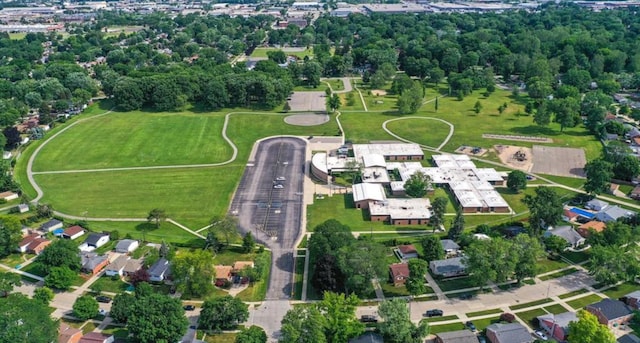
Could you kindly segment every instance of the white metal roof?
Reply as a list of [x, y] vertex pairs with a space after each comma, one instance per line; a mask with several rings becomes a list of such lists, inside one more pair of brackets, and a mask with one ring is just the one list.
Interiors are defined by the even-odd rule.
[[352, 188], [353, 190], [353, 194], [354, 202], [365, 201], [363, 200], [383, 201], [386, 199], [382, 185], [378, 184], [370, 183], [360, 183], [358, 184], [354, 184]]

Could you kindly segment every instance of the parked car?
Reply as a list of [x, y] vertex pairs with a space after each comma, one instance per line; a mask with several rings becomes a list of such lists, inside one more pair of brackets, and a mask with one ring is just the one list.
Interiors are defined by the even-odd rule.
[[101, 303], [109, 303], [113, 300], [110, 297], [102, 295], [100, 295], [95, 298], [96, 300], [97, 301]]
[[541, 330], [538, 330], [534, 332], [534, 335], [540, 339], [547, 342], [548, 338], [545, 333]]
[[473, 332], [476, 332], [476, 326], [472, 323], [474, 322], [469, 321], [468, 320], [465, 324], [466, 327]]
[[458, 297], [462, 300], [467, 300], [472, 298], [473, 296], [473, 294], [470, 294], [466, 293], [468, 294], [463, 294]]
[[191, 311], [195, 309], [195, 306], [193, 305], [186, 305], [182, 308], [184, 308], [184, 310], [189, 311]]
[[104, 309], [99, 309], [98, 314], [101, 315], [106, 316], [108, 312]]
[[426, 311], [427, 312], [423, 315], [426, 317], [432, 317], [439, 316], [443, 316], [443, 311], [438, 309], [433, 309]]
[[360, 319], [361, 322], [366, 323], [377, 323], [378, 321], [376, 316], [372, 315], [362, 315]]
[[286, 178], [284, 176], [280, 176], [276, 178], [276, 181], [286, 181]]
[[485, 337], [483, 336], [478, 336], [478, 342], [481, 343], [486, 343], [487, 341]]
[[284, 185], [280, 184], [276, 184], [272, 187], [275, 189], [283, 189], [284, 187]]

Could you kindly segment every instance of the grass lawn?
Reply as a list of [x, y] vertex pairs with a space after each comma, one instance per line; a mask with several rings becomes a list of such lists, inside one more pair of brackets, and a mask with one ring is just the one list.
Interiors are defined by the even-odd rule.
[[117, 338], [126, 340], [128, 336], [128, 330], [124, 327], [109, 325], [103, 330], [102, 331], [103, 333], [108, 334], [114, 335]]
[[560, 299], [564, 299], [586, 293], [588, 292], [588, 290], [583, 288], [578, 290], [563, 294], [558, 296]]
[[0, 263], [12, 267], [16, 267], [21, 264], [25, 262], [21, 253], [13, 253], [9, 255], [1, 259], [0, 258]]
[[537, 274], [542, 274], [570, 266], [565, 262], [560, 260], [556, 261], [546, 258], [542, 259], [540, 259], [536, 265], [537, 267]]
[[85, 121], [76, 125], [51, 141], [42, 149], [34, 163], [33, 171], [64, 170], [169, 165], [215, 163], [224, 161], [231, 157], [232, 149], [221, 135], [224, 116], [218, 113], [210, 114], [188, 112], [168, 113], [135, 112], [113, 113]]
[[500, 317], [498, 316], [499, 317], [494, 317], [474, 320], [472, 321], [476, 327], [479, 333], [485, 330], [487, 326], [488, 326], [495, 323], [499, 323], [500, 321]]
[[33, 262], [21, 269], [24, 272], [39, 276], [44, 277], [47, 275], [44, 270], [44, 268], [42, 264], [38, 262]]
[[563, 307], [563, 306], [559, 304], [557, 304], [550, 306], [542, 308], [549, 313], [556, 314], [567, 312], [567, 309]]
[[[269, 264], [267, 268], [264, 269], [261, 276], [261, 280], [252, 284], [246, 289], [240, 292], [237, 297], [243, 301], [263, 301], [266, 295], [268, 283], [268, 279], [270, 274], [270, 268], [271, 264]], [[271, 255], [272, 252], [266, 251], [263, 253]], [[216, 258], [214, 258], [214, 262], [216, 262]], [[268, 257], [271, 258], [271, 256]]]
[[591, 304], [599, 301], [603, 299], [599, 296], [595, 294], [590, 294], [590, 295], [583, 297], [570, 301], [567, 302], [567, 304], [576, 310], [582, 309], [584, 307]]
[[120, 293], [125, 291], [129, 286], [128, 284], [120, 280], [121, 279], [114, 280], [109, 276], [102, 276], [96, 280], [92, 286], [100, 287], [101, 291], [111, 292], [116, 293]]
[[[308, 48], [303, 51], [290, 51], [284, 50], [285, 54], [288, 56], [296, 56], [302, 59], [306, 56], [313, 57], [313, 48]], [[251, 57], [265, 58], [268, 57], [267, 52], [272, 51], [283, 50], [277, 48], [260, 48], [260, 47], [255, 49], [250, 56]]]
[[293, 298], [296, 300], [301, 300], [302, 295], [304, 271], [305, 257], [296, 257], [295, 262], [295, 273], [294, 290], [294, 294]]
[[472, 283], [472, 279], [468, 277], [460, 277], [458, 278], [438, 280], [436, 278], [436, 281], [440, 287], [444, 292], [467, 288], [476, 287], [476, 285]]
[[430, 332], [431, 334], [435, 334], [443, 332], [448, 332], [461, 330], [465, 329], [464, 323], [460, 322], [459, 323], [455, 323], [439, 325], [434, 325], [430, 326]]
[[609, 297], [613, 299], [617, 299], [635, 291], [640, 290], [640, 285], [636, 283], [626, 282], [619, 285], [609, 288], [602, 292]]
[[388, 282], [380, 282], [383, 293], [385, 297], [396, 297], [409, 296], [410, 294], [407, 290], [405, 286], [396, 287], [392, 284]]
[[326, 85], [328, 83], [330, 84], [333, 91], [340, 91], [344, 90], [344, 84], [341, 79], [328, 79], [330, 80], [325, 80], [321, 82]]
[[[175, 243], [182, 244], [189, 243], [190, 245], [199, 244], [204, 244], [203, 240], [180, 228], [168, 222], [162, 223], [159, 229], [155, 225], [145, 222], [125, 222], [107, 221], [105, 222], [89, 222], [89, 225], [99, 231], [110, 231], [117, 230], [122, 238], [128, 234], [134, 239], [142, 240], [146, 233], [146, 241], [160, 243], [164, 240], [170, 243]], [[152, 248], [143, 245], [134, 252], [134, 258], [140, 258]]]
[[508, 307], [510, 308], [510, 309], [515, 311], [516, 310], [525, 308], [538, 305], [544, 304], [550, 302], [552, 302], [552, 299], [548, 298], [544, 298], [546, 299], [542, 299], [526, 303], [524, 303]]
[[575, 273], [579, 270], [578, 269], [573, 267], [561, 271], [543, 276], [540, 277], [540, 280], [544, 281], [556, 278], [558, 278]]
[[82, 330], [83, 334], [85, 334], [93, 331], [97, 326], [96, 324], [91, 321], [87, 321], [86, 324], [85, 323], [83, 327], [82, 325]]
[[536, 318], [547, 313], [544, 309], [540, 308], [541, 309], [535, 309], [528, 311], [521, 312], [515, 313], [515, 314], [532, 328], [534, 329], [537, 328]]
[[[409, 117], [405, 118], [401, 117], [397, 120], [387, 123], [387, 128], [391, 131], [398, 134], [402, 137], [416, 142], [420, 144], [436, 148], [442, 143], [449, 133], [450, 127], [444, 123], [434, 120], [419, 119], [414, 117]], [[425, 132], [425, 126], [429, 127], [429, 133]]]
[[469, 317], [474, 317], [492, 314], [500, 313], [504, 312], [500, 309], [488, 309], [490, 310], [485, 310], [481, 311], [473, 312], [466, 313], [466, 316]]
[[[236, 342], [236, 338], [237, 334], [235, 333], [223, 333], [219, 334], [210, 334], [212, 335], [207, 334], [204, 338], [203, 340], [208, 343], [232, 343]], [[199, 335], [202, 331], [198, 331]], [[197, 335], [198, 337], [202, 337], [203, 336]]]
[[[218, 265], [231, 265], [237, 261], [251, 261], [255, 259], [257, 253], [246, 253], [242, 252], [241, 247], [234, 246], [230, 246], [224, 249], [220, 252], [215, 255], [213, 260], [213, 264]], [[265, 251], [266, 254], [271, 252]]]
[[588, 249], [587, 251], [575, 252], [569, 251], [565, 251], [561, 253], [561, 256], [569, 260], [574, 263], [580, 263], [586, 261], [590, 258], [590, 254]]
[[11, 32], [13, 33], [8, 33], [10, 39], [15, 40], [20, 40], [25, 38], [27, 34], [28, 33], [22, 32]]
[[448, 315], [450, 316], [432, 317], [428, 317], [424, 319], [423, 320], [429, 323], [434, 323], [438, 322], [452, 320], [460, 318], [456, 315]]

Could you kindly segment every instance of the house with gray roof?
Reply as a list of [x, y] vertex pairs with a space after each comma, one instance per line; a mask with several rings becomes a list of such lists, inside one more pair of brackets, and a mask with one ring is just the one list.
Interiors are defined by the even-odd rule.
[[170, 265], [169, 261], [164, 258], [161, 258], [149, 268], [148, 272], [150, 276], [149, 280], [155, 282], [163, 282], [168, 275], [170, 271]]
[[91, 252], [80, 252], [81, 263], [82, 267], [81, 266], [81, 271], [90, 274], [94, 274], [94, 275], [98, 273], [105, 267], [109, 264], [109, 258], [105, 255], [99, 255], [95, 253]]
[[563, 312], [565, 313], [555, 314], [549, 313], [537, 317], [540, 327], [546, 331], [550, 337], [556, 340], [561, 342], [566, 341], [568, 335], [569, 329], [569, 323], [579, 321], [575, 312]]
[[585, 206], [588, 209], [595, 211], [599, 211], [603, 209], [608, 206], [609, 206], [609, 202], [604, 201], [594, 198], [586, 203]]
[[496, 323], [488, 326], [486, 329], [486, 335], [491, 343], [530, 343], [534, 341], [534, 339], [527, 328], [519, 323], [510, 323], [508, 324]]
[[617, 341], [619, 343], [640, 343], [640, 338], [633, 334], [627, 334], [618, 338]]
[[63, 228], [63, 222], [59, 220], [55, 219], [51, 219], [45, 223], [40, 226], [40, 229], [45, 232], [49, 232], [54, 231], [54, 230]]
[[140, 243], [136, 240], [128, 239], [125, 239], [121, 240], [117, 243], [115, 248], [116, 252], [121, 253], [129, 253], [134, 251], [138, 248], [139, 244]]
[[460, 251], [460, 247], [455, 241], [448, 239], [444, 239], [440, 241], [440, 242], [447, 256], [457, 256]]
[[640, 291], [634, 291], [624, 296], [624, 300], [628, 306], [629, 306], [633, 309], [640, 309]]
[[621, 301], [607, 298], [596, 303], [586, 306], [585, 309], [597, 317], [599, 322], [603, 325], [606, 325], [611, 328], [619, 325], [628, 323], [634, 315], [631, 308]]
[[618, 220], [620, 218], [626, 217], [630, 217], [636, 214], [635, 212], [628, 210], [622, 208], [616, 205], [608, 206], [603, 209], [596, 214], [596, 219], [606, 223]]
[[125, 255], [120, 255], [119, 257], [115, 259], [112, 263], [109, 264], [105, 270], [105, 274], [108, 276], [114, 276], [116, 275], [121, 276], [123, 275], [123, 271], [126, 264], [129, 259], [129, 257]]
[[586, 239], [579, 234], [572, 226], [566, 225], [564, 226], [560, 226], [552, 228], [548, 230], [544, 233], [544, 237], [556, 236], [561, 238], [565, 240], [572, 248], [577, 248], [585, 243]]
[[469, 330], [460, 330], [458, 331], [445, 332], [437, 333], [435, 341], [437, 343], [478, 343], [477, 335]]
[[349, 343], [384, 343], [383, 337], [378, 334], [374, 333], [375, 332], [368, 331], [357, 337], [350, 340], [349, 339]]
[[463, 257], [457, 257], [441, 260], [437, 260], [429, 262], [429, 267], [433, 275], [443, 277], [452, 277], [457, 276], [466, 275], [466, 266], [463, 260]]
[[103, 246], [108, 243], [110, 239], [108, 234], [102, 233], [90, 233], [85, 240], [78, 248], [82, 251], [92, 251]]

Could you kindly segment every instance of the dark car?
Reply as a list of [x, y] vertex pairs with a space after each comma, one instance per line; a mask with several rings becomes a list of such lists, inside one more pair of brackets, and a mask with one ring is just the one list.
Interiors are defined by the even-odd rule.
[[485, 343], [487, 342], [485, 337], [483, 336], [478, 336], [478, 339], [479, 343]]
[[195, 309], [195, 306], [193, 305], [186, 305], [182, 308], [184, 308], [184, 310], [189, 311], [191, 311]]
[[377, 316], [371, 315], [362, 315], [360, 319], [361, 322], [366, 323], [377, 323], [378, 321], [376, 317]]
[[424, 316], [429, 317], [443, 316], [443, 311], [438, 309], [427, 310]]
[[462, 300], [467, 300], [472, 298], [474, 296], [471, 294], [463, 294], [458, 297]]
[[113, 300], [110, 297], [101, 295], [95, 298], [96, 300], [97, 301], [101, 303], [109, 303]]
[[467, 321], [465, 324], [466, 327], [473, 332], [475, 332], [477, 330], [475, 325], [470, 321]]

